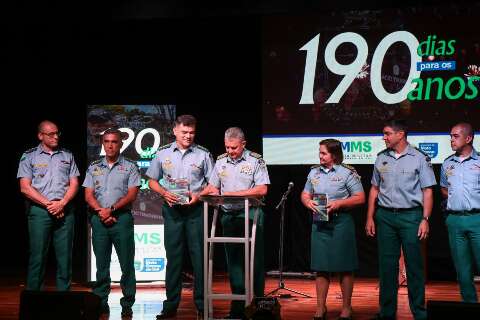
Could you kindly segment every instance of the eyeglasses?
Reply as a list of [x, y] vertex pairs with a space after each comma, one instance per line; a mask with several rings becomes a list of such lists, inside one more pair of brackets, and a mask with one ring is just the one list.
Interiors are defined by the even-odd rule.
[[44, 135], [46, 135], [50, 138], [53, 138], [55, 136], [59, 137], [61, 136], [61, 132], [57, 131], [55, 132], [46, 133], [44, 132], [40, 132]]

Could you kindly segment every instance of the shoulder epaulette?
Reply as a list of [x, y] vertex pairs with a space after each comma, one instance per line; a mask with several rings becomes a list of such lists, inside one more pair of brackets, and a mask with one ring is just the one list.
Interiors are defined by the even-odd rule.
[[429, 157], [427, 153], [426, 153], [422, 150], [415, 146], [414, 145], [414, 149], [415, 149], [422, 154], [427, 157]]
[[95, 165], [101, 163], [103, 159], [101, 158], [96, 160], [95, 160], [90, 163], [90, 166]]
[[319, 168], [321, 165], [320, 164], [316, 164], [312, 166], [311, 165], [311, 169]]
[[123, 157], [125, 161], [126, 160], [128, 162], [132, 163], [136, 165], [137, 163], [137, 162], [129, 158], [125, 157]]
[[210, 151], [206, 148], [200, 145], [196, 145], [197, 147], [198, 148], [203, 151], [204, 151], [208, 153], [210, 153]]
[[157, 151], [163, 150], [171, 147], [172, 143], [168, 143], [170, 144], [167, 144], [158, 148]]
[[73, 153], [71, 151], [65, 148], [60, 148], [60, 151], [68, 153]]
[[262, 155], [259, 154], [255, 152], [250, 152], [250, 155], [255, 158], [259, 159], [262, 158]]
[[384, 149], [381, 151], [377, 153], [377, 156], [387, 152], [389, 149], [387, 148], [385, 149]]
[[226, 153], [219, 155], [217, 158], [217, 160], [219, 160], [224, 158], [228, 156], [228, 153]]
[[455, 153], [453, 154], [452, 154], [446, 158], [445, 158], [444, 162], [445, 161], [453, 157], [454, 155], [455, 157]]
[[31, 153], [37, 150], [37, 147], [32, 147], [34, 148], [31, 148], [25, 151], [24, 154], [26, 154]]
[[356, 174], [356, 170], [353, 166], [346, 164], [342, 163], [341, 166], [346, 168], [350, 170], [351, 171], [355, 172]]

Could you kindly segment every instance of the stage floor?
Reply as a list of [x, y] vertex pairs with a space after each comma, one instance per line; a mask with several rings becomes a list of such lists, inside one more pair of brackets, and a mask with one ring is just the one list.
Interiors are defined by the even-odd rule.
[[[311, 296], [313, 298], [307, 298], [294, 294], [290, 297], [278, 297], [281, 307], [282, 319], [292, 319], [296, 320], [311, 319], [315, 311], [315, 283], [313, 279], [305, 279], [287, 278], [283, 280], [287, 287]], [[355, 320], [370, 319], [378, 310], [378, 279], [356, 279], [352, 301]], [[160, 313], [162, 308], [162, 302], [165, 298], [165, 288], [159, 285], [142, 284], [137, 287], [136, 303], [133, 308], [134, 314], [133, 319], [141, 320], [145, 319], [154, 320], [156, 314]], [[12, 279], [5, 279], [0, 285], [0, 319], [18, 319], [20, 293], [23, 288], [23, 280], [16, 281]], [[458, 288], [455, 282], [428, 282], [426, 290], [426, 300], [460, 301]], [[186, 283], [182, 293], [182, 301], [178, 310], [177, 319], [195, 319], [196, 313], [192, 298], [192, 290], [189, 283]], [[341, 292], [336, 278], [332, 283], [329, 291], [327, 303], [328, 311], [328, 319], [337, 319], [341, 308]], [[412, 319], [408, 306], [407, 287], [400, 287], [398, 306], [398, 319]], [[115, 286], [112, 290], [109, 302], [111, 309], [110, 319], [120, 319], [121, 308], [119, 304], [121, 293], [119, 286]], [[229, 289], [228, 278], [224, 275], [215, 276], [214, 287], [215, 292], [225, 292]], [[214, 318], [221, 318], [228, 313], [228, 301], [215, 301], [214, 306]], [[278, 278], [267, 277], [266, 288], [267, 293], [278, 287]], [[89, 291], [88, 287], [75, 283], [72, 290]], [[54, 290], [53, 286], [47, 285], [46, 290]], [[288, 294], [287, 290], [281, 290], [277, 293]], [[477, 283], [477, 289], [480, 295], [480, 285]]]

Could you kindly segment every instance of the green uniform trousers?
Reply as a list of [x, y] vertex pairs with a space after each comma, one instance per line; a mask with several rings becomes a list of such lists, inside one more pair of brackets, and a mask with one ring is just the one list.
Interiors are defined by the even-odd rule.
[[[244, 244], [238, 244], [226, 243], [225, 246], [226, 259], [229, 276], [231, 290], [233, 294], [245, 294], [244, 278]], [[263, 209], [259, 209], [259, 213], [256, 232], [254, 260], [254, 295], [261, 298], [264, 294], [265, 277], [264, 266], [264, 241], [263, 237], [264, 219]], [[244, 209], [231, 212], [223, 212], [221, 219], [224, 237], [244, 237]], [[240, 317], [244, 314], [245, 305], [244, 301], [238, 300], [233, 300], [231, 304], [230, 315], [236, 317]], [[257, 208], [250, 208], [249, 215], [250, 237], [252, 228], [254, 213]]]
[[72, 269], [72, 253], [75, 217], [73, 211], [73, 207], [68, 206], [65, 210], [65, 215], [61, 220], [51, 216], [45, 208], [31, 204], [27, 212], [30, 250], [26, 290], [41, 290], [43, 286], [43, 282], [45, 273], [49, 247], [52, 240], [55, 252], [57, 264], [56, 277], [56, 284], [57, 290], [62, 291], [70, 290]]
[[93, 288], [93, 293], [101, 298], [102, 309], [108, 307], [108, 298], [111, 288], [110, 268], [112, 249], [113, 245], [117, 254], [122, 274], [120, 281], [123, 297], [119, 300], [122, 307], [130, 307], [135, 303], [136, 285], [134, 262], [135, 249], [133, 216], [129, 210], [118, 213], [117, 222], [110, 226], [105, 226], [97, 215], [92, 215], [90, 219], [92, 230], [92, 239], [93, 249], [96, 259], [96, 281]]
[[480, 271], [480, 214], [470, 215], [459, 215], [449, 214], [446, 219], [446, 224], [448, 229], [449, 241], [452, 257], [456, 270], [462, 298], [464, 302], [478, 302], [477, 294], [473, 278], [474, 277], [473, 268], [473, 261]]
[[201, 205], [187, 206], [176, 206], [170, 207], [165, 204], [162, 206], [164, 221], [164, 241], [167, 259], [166, 274], [166, 291], [167, 299], [163, 303], [163, 308], [164, 312], [169, 312], [177, 309], [181, 299], [182, 279], [182, 268], [183, 264], [184, 250], [187, 249], [189, 254], [193, 269], [194, 281], [194, 302], [198, 310], [203, 311], [203, 288], [203, 228], [203, 208]]
[[421, 208], [412, 209], [399, 212], [395, 212], [382, 208], [378, 208], [375, 215], [377, 239], [378, 243], [380, 290], [380, 316], [395, 318], [397, 310], [397, 301], [400, 246], [403, 250], [406, 267], [409, 303], [411, 311], [415, 319], [426, 319], [426, 310], [424, 306], [425, 300], [425, 289], [424, 266], [421, 248], [421, 242], [417, 236], [419, 225], [422, 219], [423, 213]]

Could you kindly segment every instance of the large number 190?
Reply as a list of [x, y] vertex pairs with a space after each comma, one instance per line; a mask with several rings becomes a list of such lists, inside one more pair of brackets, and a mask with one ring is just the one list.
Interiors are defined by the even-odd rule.
[[[421, 72], [416, 70], [416, 63], [421, 61], [421, 57], [417, 56], [417, 50], [419, 43], [417, 39], [412, 33], [405, 31], [397, 31], [389, 34], [381, 40], [374, 53], [371, 64], [370, 78], [372, 91], [379, 100], [387, 104], [393, 104], [398, 103], [406, 99], [408, 92], [415, 88], [415, 83], [411, 84], [411, 80], [419, 77]], [[365, 39], [361, 35], [351, 32], [347, 32], [339, 34], [330, 40], [326, 47], [324, 56], [326, 65], [330, 71], [336, 74], [345, 76], [344, 77], [331, 95], [326, 101], [326, 103], [338, 103], [366, 62], [368, 54], [368, 45]], [[409, 48], [411, 56], [410, 69], [409, 76], [403, 88], [399, 91], [395, 93], [388, 93], [383, 86], [381, 76], [381, 70], [384, 57], [388, 49], [396, 42], [403, 42]], [[302, 94], [299, 104], [314, 104], [313, 95], [315, 72], [317, 61], [320, 34], [318, 34], [302, 47], [298, 50], [303, 50], [307, 51]], [[352, 63], [346, 65], [338, 63], [335, 57], [336, 50], [342, 43], [351, 43], [357, 48], [357, 55]]]
[[[143, 137], [147, 134], [152, 134], [154, 139], [153, 145], [150, 150], [156, 150], [160, 147], [161, 140], [159, 132], [155, 129], [151, 128], [146, 128], [142, 130], [137, 134], [136, 139], [135, 138], [135, 134], [133, 130], [129, 128], [119, 128], [119, 130], [123, 132], [128, 134], [128, 137], [123, 141], [123, 145], [120, 151], [121, 154], [132, 142], [135, 139], [135, 149], [139, 155], [143, 153], [142, 144]], [[102, 146], [100, 154], [101, 156], [105, 155], [105, 151], [103, 145]]]

